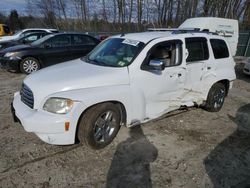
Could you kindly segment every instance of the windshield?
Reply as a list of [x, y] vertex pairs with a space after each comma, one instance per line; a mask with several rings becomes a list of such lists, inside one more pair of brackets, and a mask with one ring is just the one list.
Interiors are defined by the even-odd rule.
[[31, 43], [32, 46], [40, 45], [41, 44], [45, 41], [55, 35], [51, 34], [49, 35], [48, 35]]
[[135, 40], [116, 38], [112, 38], [105, 41], [100, 44], [89, 54], [85, 60], [89, 63], [91, 63], [104, 66], [119, 67], [123, 67], [128, 66], [141, 50], [144, 46], [144, 43]]

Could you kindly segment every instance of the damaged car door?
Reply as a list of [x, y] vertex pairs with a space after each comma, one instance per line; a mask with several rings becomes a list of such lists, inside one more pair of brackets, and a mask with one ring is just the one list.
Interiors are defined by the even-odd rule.
[[[183, 44], [182, 40], [171, 40], [155, 43], [148, 52], [144, 61], [141, 67], [142, 71], [138, 72], [136, 78], [132, 84], [140, 85], [140, 90], [142, 90], [144, 94], [146, 106], [145, 110], [146, 109], [145, 113], [148, 118], [150, 118], [158, 116], [172, 109], [176, 109], [180, 107], [181, 101], [178, 97], [182, 95], [183, 91], [186, 72], [185, 62], [183, 62], [183, 56], [182, 54], [183, 50], [182, 46]], [[138, 84], [138, 82], [142, 83], [144, 84]]]

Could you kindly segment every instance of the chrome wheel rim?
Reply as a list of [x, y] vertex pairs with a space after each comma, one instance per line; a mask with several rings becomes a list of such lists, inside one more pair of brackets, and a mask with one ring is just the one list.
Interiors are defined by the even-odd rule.
[[38, 68], [38, 64], [35, 60], [29, 59], [28, 59], [24, 61], [23, 66], [23, 70], [27, 73], [31, 73], [37, 71], [39, 67]]
[[110, 111], [106, 111], [98, 117], [94, 125], [94, 137], [95, 141], [99, 143], [103, 143], [109, 140], [112, 136], [115, 130], [115, 129], [117, 122], [117, 121], [114, 116], [114, 112]]
[[225, 90], [221, 89], [217, 90], [219, 91], [214, 95], [214, 108], [219, 108], [223, 105], [225, 96]]

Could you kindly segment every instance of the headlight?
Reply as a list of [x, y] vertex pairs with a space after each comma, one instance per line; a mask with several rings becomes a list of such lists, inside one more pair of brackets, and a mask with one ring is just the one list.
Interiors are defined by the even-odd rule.
[[72, 109], [73, 105], [74, 102], [72, 100], [63, 98], [49, 98], [45, 103], [43, 107], [44, 110], [52, 113], [61, 114], [65, 114], [67, 113]]
[[17, 53], [15, 52], [9, 52], [5, 54], [4, 57], [10, 57], [15, 55]]

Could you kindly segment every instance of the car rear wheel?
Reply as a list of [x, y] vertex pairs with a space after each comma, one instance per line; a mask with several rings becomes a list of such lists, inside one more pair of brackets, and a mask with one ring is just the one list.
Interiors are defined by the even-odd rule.
[[40, 68], [40, 64], [38, 60], [32, 57], [28, 57], [24, 59], [23, 59], [20, 64], [20, 71], [23, 73], [28, 74], [38, 71]]
[[215, 83], [211, 88], [208, 94], [208, 95], [205, 106], [204, 107], [207, 111], [212, 112], [219, 112], [222, 107], [223, 106], [226, 95], [226, 90], [225, 86], [221, 83]]
[[79, 122], [78, 133], [77, 131], [78, 139], [79, 139], [81, 143], [85, 143], [85, 144], [93, 149], [99, 149], [103, 148], [112, 142], [115, 137], [117, 134], [120, 128], [121, 117], [119, 107], [111, 103], [104, 103], [92, 107], [84, 113]]

